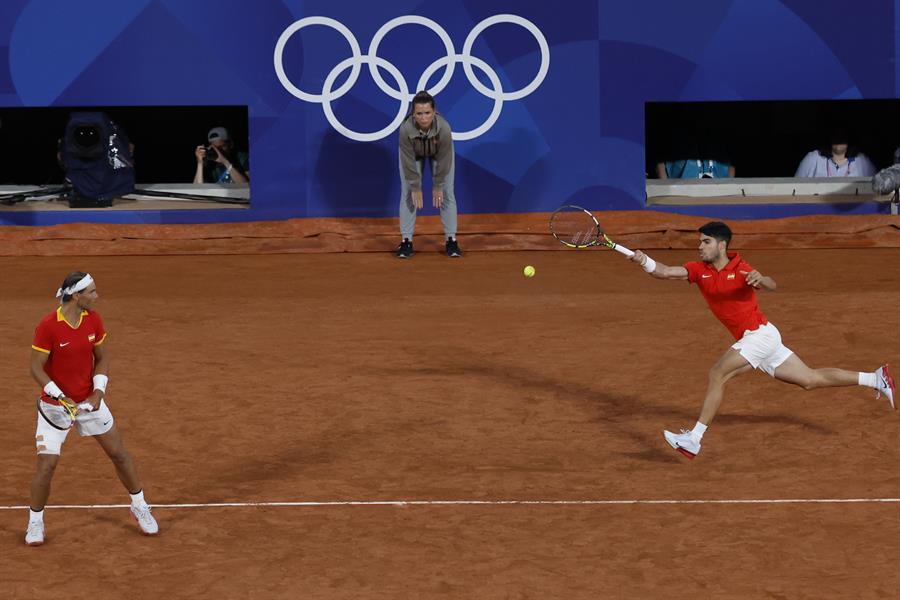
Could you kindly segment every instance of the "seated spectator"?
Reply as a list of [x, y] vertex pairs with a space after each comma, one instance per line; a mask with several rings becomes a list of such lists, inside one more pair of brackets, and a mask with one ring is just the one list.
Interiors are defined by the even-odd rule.
[[227, 129], [223, 127], [214, 127], [208, 133], [208, 146], [197, 146], [195, 150], [197, 165], [193, 183], [249, 183], [249, 166], [247, 153], [237, 151], [233, 141]]
[[831, 136], [830, 144], [808, 153], [799, 165], [794, 177], [872, 177], [875, 173], [875, 168], [872, 162], [863, 154], [849, 144], [849, 136], [844, 130], [836, 130]]
[[678, 179], [731, 178], [735, 177], [735, 167], [726, 161], [707, 158], [705, 159], [685, 159], [662, 162], [657, 163], [657, 175], [659, 179], [668, 179], [673, 178]]

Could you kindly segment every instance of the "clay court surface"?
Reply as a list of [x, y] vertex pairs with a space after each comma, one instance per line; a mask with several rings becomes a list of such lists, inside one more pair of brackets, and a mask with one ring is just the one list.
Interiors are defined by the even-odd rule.
[[[805, 392], [755, 373], [734, 380], [697, 460], [689, 462], [666, 446], [661, 431], [694, 425], [710, 367], [732, 341], [692, 285], [654, 280], [612, 251], [471, 252], [460, 261], [425, 252], [404, 263], [385, 253], [243, 256], [3, 257], [1, 380], [8, 410], [0, 448], [0, 577], [2, 598], [308, 598], [312, 599], [409, 598], [887, 598], [900, 590], [900, 416], [862, 387]], [[34, 466], [35, 385], [27, 372], [33, 326], [54, 307], [53, 292], [69, 270], [89, 270], [97, 281], [113, 361], [108, 401], [142, 475], [162, 533], [156, 538], [141, 537], [126, 508], [51, 508], [55, 505], [125, 504], [128, 499], [96, 443], [72, 433], [64, 448], [46, 516], [47, 544], [35, 549], [23, 545], [29, 480]], [[900, 367], [900, 248], [744, 250], [747, 260], [780, 283], [779, 292], [760, 295], [763, 310], [807, 364], [871, 371], [887, 360]], [[187, 503], [424, 501], [420, 504], [188, 507]], [[689, 250], [655, 250], [654, 258], [673, 265], [696, 258]], [[520, 272], [525, 264], [535, 265], [538, 276], [527, 281]], [[435, 501], [483, 501], [487, 504], [439, 504]]]

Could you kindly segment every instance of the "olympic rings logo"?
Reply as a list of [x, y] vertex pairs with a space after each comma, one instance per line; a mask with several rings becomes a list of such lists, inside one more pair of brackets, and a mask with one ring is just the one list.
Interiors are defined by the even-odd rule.
[[[453, 140], [467, 140], [475, 138], [487, 132], [499, 118], [504, 102], [521, 99], [536, 90], [542, 83], [549, 69], [550, 58], [549, 47], [543, 33], [529, 20], [513, 14], [499, 14], [487, 18], [476, 25], [465, 40], [461, 53], [457, 54], [452, 41], [447, 32], [433, 20], [417, 15], [400, 16], [385, 23], [374, 35], [366, 55], [362, 55], [359, 43], [351, 31], [337, 20], [320, 16], [305, 17], [291, 24], [279, 37], [274, 50], [274, 67], [279, 81], [289, 93], [303, 101], [322, 104], [325, 117], [334, 129], [349, 139], [366, 142], [382, 139], [397, 129], [408, 114], [408, 109], [416, 91], [424, 89], [430, 79], [439, 69], [444, 68], [444, 73], [437, 83], [426, 91], [435, 96], [447, 86], [453, 75], [456, 63], [461, 63], [467, 79], [478, 92], [494, 101], [493, 109], [483, 124], [469, 131], [453, 133]], [[498, 23], [516, 24], [527, 30], [537, 41], [541, 54], [540, 66], [534, 79], [526, 86], [516, 91], [505, 92], [496, 71], [483, 60], [470, 54], [477, 37], [487, 28]], [[303, 91], [294, 85], [285, 72], [283, 62], [284, 49], [291, 37], [302, 29], [314, 25], [330, 27], [340, 33], [349, 44], [352, 56], [339, 62], [326, 77], [321, 93], [316, 94]], [[400, 101], [400, 107], [393, 121], [383, 129], [371, 133], [357, 132], [346, 127], [335, 116], [331, 103], [345, 95], [355, 85], [363, 64], [367, 66], [372, 78], [379, 88], [390, 97]], [[409, 24], [420, 25], [433, 31], [444, 45], [447, 55], [435, 61], [424, 70], [414, 90], [410, 90], [408, 83], [396, 66], [377, 55], [378, 46], [386, 35], [396, 27]], [[479, 69], [490, 80], [491, 88], [486, 87], [475, 75], [473, 67]], [[346, 82], [334, 90], [335, 80], [348, 68], [350, 72]], [[381, 75], [382, 68], [394, 79], [396, 87], [392, 87]]]

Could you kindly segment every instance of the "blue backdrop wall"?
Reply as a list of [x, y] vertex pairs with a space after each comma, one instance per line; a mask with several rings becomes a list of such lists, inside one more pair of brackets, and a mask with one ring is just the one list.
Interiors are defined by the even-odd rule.
[[246, 211], [159, 211], [31, 214], [3, 213], [2, 222], [43, 224], [81, 220], [120, 222], [197, 222], [329, 216], [395, 216], [398, 202], [397, 117], [408, 110], [408, 100], [429, 73], [427, 87], [437, 89], [438, 107], [457, 131], [457, 196], [462, 213], [547, 211], [566, 200], [606, 209], [642, 209], [645, 205], [644, 103], [662, 101], [896, 98], [900, 89], [898, 0], [870, 1], [731, 0], [635, 1], [460, 0], [453, 2], [326, 0], [2, 0], [0, 10], [0, 106], [247, 105], [249, 114], [252, 208]]

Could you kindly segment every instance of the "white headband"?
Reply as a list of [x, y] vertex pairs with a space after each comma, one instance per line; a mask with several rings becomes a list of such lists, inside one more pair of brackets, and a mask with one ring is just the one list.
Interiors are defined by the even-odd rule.
[[56, 293], [56, 297], [60, 298], [63, 296], [69, 296], [82, 291], [92, 284], [93, 280], [90, 274], [86, 274], [83, 278], [73, 285], [65, 289], [59, 288]]

